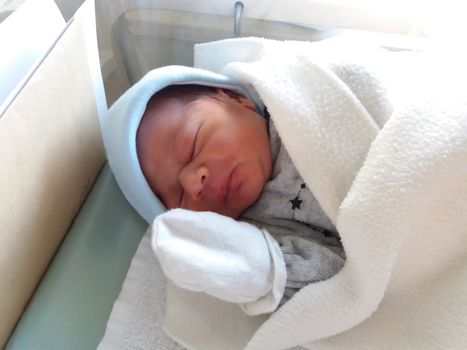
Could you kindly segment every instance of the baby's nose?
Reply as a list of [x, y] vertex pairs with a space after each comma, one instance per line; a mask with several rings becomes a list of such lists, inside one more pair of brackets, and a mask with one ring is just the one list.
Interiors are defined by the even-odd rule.
[[187, 192], [191, 199], [195, 201], [199, 201], [203, 195], [203, 191], [208, 179], [209, 175], [209, 170], [206, 166], [201, 166], [193, 170], [181, 178], [181, 182], [185, 192]]

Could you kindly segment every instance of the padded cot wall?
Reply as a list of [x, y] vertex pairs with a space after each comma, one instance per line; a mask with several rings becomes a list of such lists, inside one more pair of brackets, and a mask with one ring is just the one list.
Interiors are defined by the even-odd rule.
[[13, 102], [0, 119], [0, 162], [2, 169], [0, 173], [0, 201], [2, 207], [0, 217], [0, 348], [4, 345], [38, 283], [91, 187], [105, 160], [98, 122], [95, 93], [96, 77], [92, 67], [97, 61], [97, 49], [93, 52], [92, 43], [87, 42], [84, 32], [95, 27], [94, 15], [74, 19]]

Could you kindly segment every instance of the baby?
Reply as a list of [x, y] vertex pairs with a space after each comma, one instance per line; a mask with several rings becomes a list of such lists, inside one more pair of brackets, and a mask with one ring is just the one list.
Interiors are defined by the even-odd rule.
[[264, 105], [254, 90], [225, 76], [194, 68], [179, 66], [168, 66], [151, 71], [117, 100], [100, 123], [109, 163], [115, 177], [126, 198], [146, 221], [152, 224], [152, 246], [166, 276], [178, 286], [193, 291], [201, 291], [225, 301], [237, 303], [245, 312], [252, 315], [271, 312], [307, 284], [329, 278], [339, 271], [344, 264], [345, 256], [336, 230], [297, 171], [284, 147]]
[[[148, 102], [137, 132], [136, 143], [139, 162], [150, 187], [168, 209], [180, 208], [203, 212], [209, 211], [245, 221], [266, 230], [278, 242], [286, 268], [286, 282], [279, 299], [283, 303], [302, 287], [309, 283], [329, 278], [341, 268], [344, 262], [344, 254], [335, 229], [298, 173], [281, 142], [267, 111], [256, 111], [256, 105], [251, 99], [231, 90], [207, 86], [187, 84], [169, 86], [157, 92]], [[160, 258], [163, 265], [175, 265], [181, 263], [175, 258]], [[185, 278], [177, 274], [171, 277], [182, 286]], [[212, 293], [218, 297], [231, 301], [230, 297]], [[208, 265], [204, 274], [212, 273]], [[219, 226], [217, 234], [222, 234], [223, 228]], [[233, 284], [237, 284], [239, 280], [228, 280]]]
[[150, 99], [137, 132], [137, 151], [142, 170], [152, 190], [163, 202], [167, 208], [182, 208], [198, 211], [210, 211], [236, 218], [257, 200], [265, 183], [271, 178], [272, 162], [267, 132], [267, 121], [255, 111], [255, 105], [250, 100], [231, 91], [217, 88], [193, 85], [172, 85], [160, 91]]

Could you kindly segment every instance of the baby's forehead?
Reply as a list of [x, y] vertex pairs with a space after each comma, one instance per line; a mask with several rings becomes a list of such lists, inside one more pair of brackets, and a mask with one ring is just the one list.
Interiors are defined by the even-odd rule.
[[139, 124], [139, 131], [149, 128], [154, 129], [152, 133], [157, 133], [159, 129], [163, 132], [172, 127], [176, 126], [178, 127], [184, 123], [190, 112], [185, 104], [173, 99], [164, 98], [156, 102], [148, 103]]
[[145, 119], [152, 119], [165, 122], [167, 118], [171, 118], [176, 117], [182, 114], [186, 115], [190, 113], [190, 107], [195, 102], [202, 100], [214, 93], [213, 92], [212, 88], [205, 86], [198, 86], [194, 88], [192, 86], [178, 85], [171, 85], [157, 92], [149, 99], [147, 103], [141, 119], [140, 124], [144, 122]]

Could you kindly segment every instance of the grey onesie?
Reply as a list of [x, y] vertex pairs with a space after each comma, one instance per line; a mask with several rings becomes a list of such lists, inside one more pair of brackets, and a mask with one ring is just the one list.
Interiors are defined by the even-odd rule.
[[240, 219], [265, 229], [277, 240], [285, 260], [287, 275], [286, 289], [281, 304], [286, 301], [301, 288], [310, 283], [326, 279], [332, 276], [342, 268], [345, 260], [345, 255], [336, 230], [299, 174], [283, 145], [277, 132], [271, 120], [269, 118], [269, 134], [273, 165], [272, 177], [270, 181], [266, 183], [259, 199], [243, 213]]

